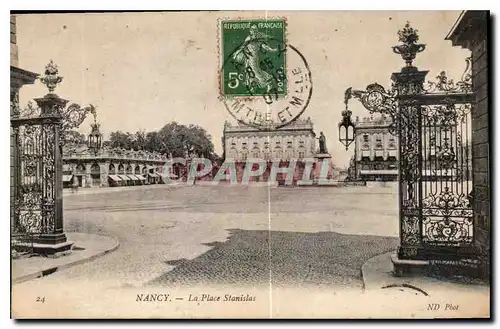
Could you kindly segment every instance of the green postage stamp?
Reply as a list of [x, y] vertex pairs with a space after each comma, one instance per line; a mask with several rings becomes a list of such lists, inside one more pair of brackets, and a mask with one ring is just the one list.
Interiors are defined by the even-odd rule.
[[285, 33], [286, 23], [284, 19], [253, 19], [251, 20], [223, 20], [220, 25], [221, 31], [220, 37], [222, 61], [221, 80], [221, 90], [222, 96], [260, 96], [279, 97], [287, 94], [286, 68], [286, 46]]

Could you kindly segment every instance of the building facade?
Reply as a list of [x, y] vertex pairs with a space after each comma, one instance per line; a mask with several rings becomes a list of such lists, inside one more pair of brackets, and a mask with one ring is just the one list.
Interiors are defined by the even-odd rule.
[[490, 222], [491, 204], [490, 200], [491, 192], [489, 164], [490, 164], [489, 123], [488, 76], [488, 27], [489, 11], [464, 11], [446, 38], [452, 41], [453, 46], [458, 46], [469, 49], [472, 53], [472, 72], [470, 77], [474, 94], [474, 101], [472, 109], [472, 143], [473, 197], [472, 205], [474, 220], [474, 234], [476, 246], [487, 259], [483, 270], [485, 276], [489, 276], [489, 264], [491, 229]]
[[371, 181], [378, 180], [397, 180], [398, 174], [398, 143], [397, 136], [392, 135], [389, 131], [392, 120], [389, 116], [383, 116], [377, 117], [366, 117], [360, 120], [357, 116], [355, 123], [355, 152], [353, 161], [350, 162], [349, 176], [359, 180]]
[[[396, 181], [398, 177], [399, 155], [397, 136], [390, 133], [389, 128], [393, 121], [389, 116], [382, 116], [376, 117], [366, 117], [361, 120], [357, 116], [355, 124], [355, 154], [349, 164], [349, 178], [355, 177], [359, 180], [370, 181]], [[423, 132], [422, 146], [425, 151], [422, 155], [423, 167], [422, 175], [424, 180], [436, 179], [443, 175], [460, 175], [463, 180], [472, 180], [472, 161], [470, 140], [466, 138], [470, 133], [463, 136], [457, 134], [454, 129], [445, 134], [440, 134], [436, 125]], [[445, 167], [445, 163], [439, 160], [443, 157], [445, 150], [451, 150], [454, 159], [452, 168]]]
[[[19, 67], [19, 55], [17, 42], [16, 23], [16, 17], [13, 15], [10, 16], [10, 118], [12, 119], [18, 115], [20, 106], [19, 101], [19, 93], [21, 88], [25, 85], [34, 84], [38, 76], [38, 74], [23, 69]], [[12, 127], [10, 127], [10, 201], [11, 221], [14, 217], [15, 191], [16, 180], [19, 180], [15, 173], [15, 162], [18, 152], [15, 140], [15, 135]], [[12, 223], [11, 227], [14, 227], [14, 223]]]
[[232, 125], [228, 122], [225, 123], [223, 133], [225, 158], [243, 162], [251, 158], [258, 159], [287, 161], [294, 159], [313, 158], [315, 154], [315, 140], [316, 136], [313, 130], [313, 124], [309, 117], [304, 120], [298, 119], [293, 123], [277, 130], [271, 131], [262, 131], [255, 128], [240, 124], [236, 125]]
[[[91, 152], [86, 145], [70, 145], [63, 148], [63, 181], [64, 187], [70, 187], [74, 186], [83, 187], [106, 187], [157, 184], [164, 182], [164, 166], [170, 160], [167, 156], [151, 152], [117, 149], [104, 148], [96, 153]], [[173, 172], [168, 174], [172, 176]]]

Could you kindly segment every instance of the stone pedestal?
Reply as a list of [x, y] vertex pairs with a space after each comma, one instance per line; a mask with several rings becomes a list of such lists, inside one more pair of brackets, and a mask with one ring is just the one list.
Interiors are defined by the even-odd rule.
[[391, 254], [391, 260], [393, 264], [394, 271], [394, 275], [399, 277], [408, 276], [421, 275], [425, 275], [428, 270], [429, 264], [429, 260], [399, 259], [397, 253]]
[[331, 172], [330, 168], [331, 160], [332, 156], [328, 153], [317, 153], [314, 158], [315, 160], [314, 168], [312, 174], [312, 178], [314, 183], [316, 184], [321, 182], [321, 180], [322, 180], [326, 181], [328, 177]]

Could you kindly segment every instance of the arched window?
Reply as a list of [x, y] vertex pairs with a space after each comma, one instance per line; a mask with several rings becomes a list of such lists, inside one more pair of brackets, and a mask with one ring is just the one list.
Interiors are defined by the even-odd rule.
[[125, 174], [124, 164], [123, 166], [123, 164], [119, 164], [118, 169], [118, 174]]
[[289, 145], [286, 150], [285, 155], [286, 160], [291, 160], [293, 157], [293, 149], [291, 145]]
[[231, 159], [236, 159], [238, 155], [238, 153], [236, 147], [231, 147], [230, 151], [227, 157]]
[[298, 149], [298, 155], [299, 159], [303, 159], [305, 156], [305, 149], [303, 145], [300, 145]]
[[248, 157], [248, 151], [245, 146], [246, 144], [247, 143], [243, 143], [243, 148], [241, 152], [241, 161], [246, 161]]
[[91, 179], [92, 185], [96, 187], [99, 186], [100, 186], [101, 180], [100, 171], [100, 167], [97, 163], [93, 163], [91, 167]]
[[136, 165], [134, 170], [134, 174], [140, 174], [140, 166], [138, 165]]
[[282, 159], [283, 155], [283, 152], [281, 148], [280, 147], [276, 147], [274, 153], [274, 158], [277, 159]]
[[83, 175], [85, 174], [85, 166], [81, 163], [76, 166], [76, 174]]

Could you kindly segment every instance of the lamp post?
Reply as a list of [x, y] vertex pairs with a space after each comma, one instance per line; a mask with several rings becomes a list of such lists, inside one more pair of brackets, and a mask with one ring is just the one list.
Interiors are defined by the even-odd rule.
[[91, 131], [89, 135], [88, 136], [88, 147], [91, 152], [96, 156], [99, 151], [102, 147], [102, 134], [99, 129], [100, 125], [99, 123], [98, 125], [96, 118], [97, 118], [97, 114], [96, 113], [95, 108], [90, 112], [92, 113], [94, 117], [94, 121], [91, 125]]
[[[355, 139], [355, 127], [351, 119], [352, 111], [348, 110], [347, 103], [348, 105], [348, 99], [347, 96], [345, 101], [346, 109], [342, 113], [342, 121], [338, 124], [339, 134], [339, 140], [345, 147], [347, 152], [350, 145]], [[354, 157], [355, 157], [354, 162], [354, 180], [357, 180], [357, 171], [356, 146], [355, 144]]]

